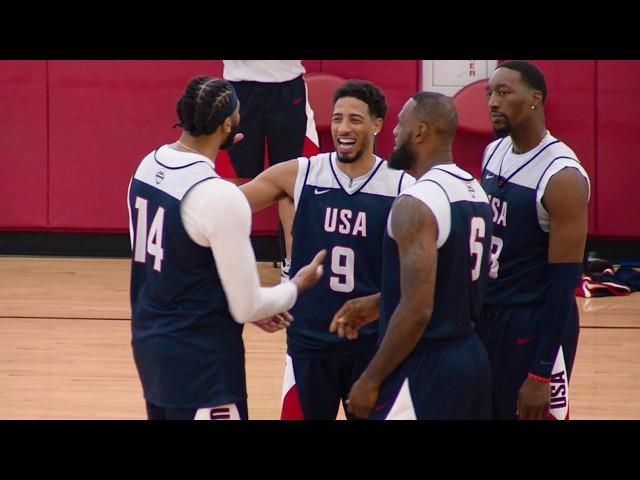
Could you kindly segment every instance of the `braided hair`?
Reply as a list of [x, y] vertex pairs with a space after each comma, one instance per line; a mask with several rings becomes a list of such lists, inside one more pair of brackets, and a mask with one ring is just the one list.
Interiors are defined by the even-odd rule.
[[238, 104], [238, 100], [234, 89], [228, 81], [208, 76], [198, 76], [191, 79], [182, 95], [177, 102], [176, 111], [180, 122], [175, 125], [183, 128], [194, 137], [212, 134], [223, 122], [226, 118], [233, 114]]

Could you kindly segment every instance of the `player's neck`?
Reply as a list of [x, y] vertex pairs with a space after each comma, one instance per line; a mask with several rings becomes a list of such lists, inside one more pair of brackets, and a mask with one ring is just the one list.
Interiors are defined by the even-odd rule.
[[450, 145], [442, 145], [423, 153], [418, 158], [416, 162], [415, 168], [408, 172], [415, 178], [421, 178], [428, 170], [437, 165], [442, 165], [453, 164], [453, 157], [451, 147]]
[[517, 154], [523, 154], [535, 148], [540, 144], [547, 133], [544, 123], [533, 125], [529, 128], [518, 131], [512, 131], [510, 135], [513, 145], [513, 152]]
[[352, 179], [360, 177], [368, 173], [375, 166], [375, 157], [372, 151], [364, 154], [354, 162], [350, 163], [343, 163], [338, 160], [336, 164], [341, 171]]
[[218, 149], [208, 136], [204, 137], [199, 137], [197, 138], [187, 134], [183, 133], [179, 139], [172, 146], [175, 150], [198, 154], [205, 157], [214, 162], [218, 151]]

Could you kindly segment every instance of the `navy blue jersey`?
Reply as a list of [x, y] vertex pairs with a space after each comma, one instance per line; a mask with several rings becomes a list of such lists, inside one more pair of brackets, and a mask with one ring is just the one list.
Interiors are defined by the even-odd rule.
[[404, 186], [412, 184], [415, 179], [401, 171], [390, 169], [385, 161], [376, 157], [376, 165], [367, 175], [351, 181], [337, 167], [334, 153], [326, 153], [306, 159], [300, 157], [294, 198], [296, 209], [292, 231], [293, 235], [291, 277], [320, 250], [327, 249], [327, 256], [324, 262], [325, 274], [315, 286], [302, 294], [291, 311], [295, 320], [288, 330], [288, 344], [290, 352], [335, 348], [341, 351], [361, 348], [368, 336], [377, 335], [377, 321], [359, 331], [362, 342], [343, 339], [328, 330], [334, 314], [349, 299], [380, 292], [382, 239], [389, 210], [393, 201]]
[[210, 247], [201, 247], [191, 239], [183, 226], [180, 210], [182, 200], [193, 186], [208, 179], [211, 183], [221, 182], [210, 164], [193, 155], [178, 154], [165, 146], [145, 157], [133, 177], [129, 193], [130, 224], [132, 243], [131, 302], [132, 314], [132, 344], [135, 362], [142, 382], [145, 399], [156, 406], [168, 408], [193, 408], [239, 402], [246, 399], [242, 326], [232, 319]]
[[[411, 195], [426, 204], [433, 213], [438, 223], [436, 284], [433, 313], [421, 338], [428, 340], [454, 340], [469, 335], [480, 315], [489, 272], [492, 221], [488, 198], [474, 176], [452, 164], [432, 167], [411, 187], [404, 191], [402, 195]], [[398, 247], [390, 230], [391, 218], [384, 237], [384, 256], [380, 323], [381, 339], [400, 300], [400, 269]]]
[[536, 148], [523, 154], [515, 154], [512, 150], [513, 145], [510, 136], [494, 141], [486, 148], [482, 172], [482, 185], [489, 197], [493, 216], [492, 262], [486, 302], [491, 305], [512, 306], [543, 302], [548, 282], [548, 266], [549, 216], [542, 203], [545, 188], [551, 176], [564, 168], [576, 168], [589, 181], [573, 150], [548, 133]]

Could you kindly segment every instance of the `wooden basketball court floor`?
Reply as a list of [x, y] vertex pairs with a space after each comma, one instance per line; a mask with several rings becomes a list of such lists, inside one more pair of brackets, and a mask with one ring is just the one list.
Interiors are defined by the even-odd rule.
[[[40, 257], [0, 257], [0, 419], [145, 419], [143, 398], [130, 347], [129, 259], [44, 258]], [[578, 299], [581, 315], [581, 332], [570, 392], [572, 419], [640, 419], [640, 292], [626, 297]], [[245, 329], [249, 413], [251, 419], [278, 419], [282, 377], [284, 369], [285, 334], [281, 331], [271, 335], [249, 324]], [[262, 285], [272, 285], [279, 281], [279, 271], [269, 263], [258, 263]]]

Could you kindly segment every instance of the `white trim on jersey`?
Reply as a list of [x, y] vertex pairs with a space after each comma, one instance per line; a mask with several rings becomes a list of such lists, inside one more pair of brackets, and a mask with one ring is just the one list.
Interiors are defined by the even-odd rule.
[[[410, 195], [424, 203], [431, 211], [436, 219], [438, 229], [437, 248], [441, 248], [449, 237], [451, 229], [451, 203], [462, 201], [488, 203], [487, 195], [474, 177], [463, 169], [454, 164], [438, 165], [438, 166], [429, 170], [412, 186], [403, 191], [401, 195]], [[391, 211], [387, 224], [387, 230], [390, 237], [394, 238], [391, 226]]]
[[310, 159], [305, 157], [298, 157], [298, 167], [297, 174], [294, 186], [294, 209], [297, 210], [298, 204], [302, 191], [307, 170], [309, 166]]
[[416, 181], [414, 177], [409, 174], [405, 172], [404, 176], [401, 177], [401, 180], [400, 193], [403, 193], [406, 189], [411, 187], [411, 186], [415, 185]]
[[[402, 194], [411, 196], [421, 201], [433, 214], [436, 219], [438, 229], [437, 248], [441, 248], [449, 237], [451, 226], [451, 210], [449, 201], [442, 188], [430, 181], [426, 181], [415, 185], [405, 190]], [[387, 231], [390, 237], [395, 239], [391, 226], [391, 222], [393, 210], [391, 210], [388, 217], [387, 226]]]
[[[549, 232], [549, 217], [548, 213], [542, 204], [542, 198], [550, 178], [559, 171], [565, 168], [575, 168], [584, 176], [588, 184], [590, 199], [591, 187], [589, 178], [574, 151], [547, 131], [546, 135], [536, 147], [524, 154], [517, 154], [512, 151], [513, 142], [510, 137], [505, 138], [499, 145], [500, 140], [493, 141], [485, 151], [483, 162], [483, 175], [488, 176], [499, 175], [505, 179], [517, 171], [519, 172], [509, 179], [510, 183], [536, 190], [536, 204], [539, 226], [545, 232]], [[533, 162], [528, 163], [532, 158], [539, 154]], [[489, 161], [488, 156], [495, 151]], [[526, 164], [525, 168], [519, 169]]]
[[[412, 185], [415, 181], [413, 177], [399, 170], [392, 170], [386, 161], [379, 157], [375, 156], [375, 164], [367, 173], [354, 179], [350, 179], [338, 166], [335, 152], [321, 154], [310, 157], [298, 157], [298, 168], [294, 190], [294, 203], [296, 210], [306, 178], [306, 185], [316, 187], [320, 193], [327, 189], [342, 189], [350, 195], [358, 192], [393, 197], [397, 196], [399, 190], [403, 190]], [[309, 171], [307, 177], [307, 167]]]
[[[386, 179], [382, 180], [383, 185], [381, 193], [374, 186], [369, 183], [375, 183], [378, 167], [383, 160], [379, 157], [375, 156], [374, 164], [370, 170], [364, 174], [355, 178], [351, 178], [339, 168], [339, 162], [337, 159], [337, 153], [333, 152], [329, 155], [332, 169], [324, 172], [318, 172], [319, 175], [314, 178], [315, 181], [320, 182], [326, 180], [320, 175], [325, 174], [332, 174], [332, 181], [335, 182], [337, 180], [338, 187], [340, 187], [349, 194], [357, 192], [366, 182], [370, 182], [361, 190], [365, 193], [371, 193], [384, 194], [385, 187], [388, 183]], [[397, 183], [396, 190], [397, 192]]]
[[391, 409], [385, 418], [385, 420], [417, 420], [415, 409], [411, 396], [408, 378], [405, 379]]
[[[196, 180], [205, 177], [219, 177], [215, 171], [213, 163], [205, 156], [189, 152], [182, 152], [172, 149], [168, 145], [164, 145], [146, 156], [135, 173], [134, 178], [170, 195], [178, 200], [182, 200], [183, 196], [193, 185]], [[185, 178], [185, 173], [195, 180], [192, 182]], [[172, 175], [172, 172], [180, 173], [180, 175]], [[182, 170], [187, 166], [189, 170]]]

